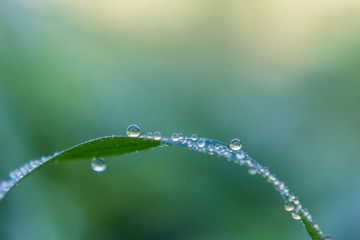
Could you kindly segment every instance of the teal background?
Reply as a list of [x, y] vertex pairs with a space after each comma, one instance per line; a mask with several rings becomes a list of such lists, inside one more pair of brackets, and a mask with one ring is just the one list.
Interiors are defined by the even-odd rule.
[[[360, 239], [360, 164], [359, 160], [360, 116], [360, 2], [353, 0], [283, 1], [135, 0], [74, 1], [66, 0], [16, 0], [0, 2], [0, 179], [6, 178], [8, 172], [26, 162], [96, 137], [124, 133], [130, 123], [138, 123], [143, 133], [157, 130], [169, 137], [172, 132], [193, 133], [227, 142], [236, 137], [242, 139], [245, 150], [262, 164], [267, 166], [299, 196], [303, 206], [307, 207], [324, 232], [333, 234], [335, 239], [352, 240]], [[245, 169], [219, 158], [190, 151], [163, 148], [107, 159], [108, 169], [102, 174], [92, 173], [88, 161], [67, 163], [43, 169], [22, 182], [0, 203], [0, 239], [41, 239], [208, 240], [257, 239], [300, 240], [309, 238], [301, 223], [294, 221], [284, 209], [282, 199], [261, 177], [248, 175]]]

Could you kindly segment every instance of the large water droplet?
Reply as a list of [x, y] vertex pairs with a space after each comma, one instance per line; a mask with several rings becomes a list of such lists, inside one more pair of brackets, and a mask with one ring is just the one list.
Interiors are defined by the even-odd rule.
[[137, 125], [133, 124], [132, 124], [129, 126], [128, 127], [126, 131], [127, 136], [132, 137], [138, 137], [140, 134], [140, 129]]
[[106, 164], [104, 159], [102, 158], [93, 158], [91, 161], [91, 167], [94, 172], [100, 173], [105, 171], [106, 169]]
[[161, 133], [159, 131], [155, 131], [157, 132], [154, 132], [153, 136], [154, 140], [160, 140], [161, 138]]
[[231, 149], [236, 151], [241, 149], [242, 145], [241, 141], [238, 139], [233, 139], [232, 141], [231, 139], [230, 146]]

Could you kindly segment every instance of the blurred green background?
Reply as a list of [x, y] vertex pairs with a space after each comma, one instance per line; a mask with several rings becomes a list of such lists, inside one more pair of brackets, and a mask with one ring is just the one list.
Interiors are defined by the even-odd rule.
[[[103, 1], [37, 0], [0, 1], [0, 179], [6, 178], [7, 172], [31, 159], [35, 159], [92, 138], [115, 134], [125, 134], [126, 127], [132, 123], [139, 124], [143, 133], [159, 130], [168, 137], [172, 132], [193, 133], [227, 142], [236, 137], [242, 139], [245, 150], [262, 164], [268, 167], [296, 193], [326, 233], [332, 233], [335, 239], [350, 240], [360, 239], [360, 170], [359, 153], [360, 131], [360, 3], [356, 0], [251, 1], [167, 0], [107, 0]], [[268, 239], [287, 240], [310, 239], [301, 223], [295, 221], [283, 209], [283, 203], [276, 191], [259, 176], [249, 176], [246, 170], [223, 159], [183, 150], [162, 148], [107, 160], [108, 170], [102, 174], [92, 173], [88, 161], [67, 163], [43, 169], [22, 182], [0, 205], [0, 240], [45, 239], [203, 240]]]

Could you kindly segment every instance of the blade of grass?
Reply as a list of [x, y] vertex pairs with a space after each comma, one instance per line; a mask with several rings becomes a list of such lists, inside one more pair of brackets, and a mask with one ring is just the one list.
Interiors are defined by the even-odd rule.
[[[104, 137], [90, 140], [72, 147], [48, 157], [43, 157], [39, 160], [32, 161], [9, 173], [9, 179], [5, 181], [0, 182], [0, 200], [23, 179], [43, 167], [49, 165], [68, 161], [87, 160], [96, 157], [107, 157], [126, 154], [168, 145], [202, 152], [213, 155], [213, 154], [224, 157], [237, 163], [249, 167], [249, 172], [254, 172], [267, 178], [271, 173], [261, 173], [261, 169], [266, 169], [242, 151], [231, 151], [229, 145], [216, 140], [203, 138], [197, 139], [193, 139], [189, 138], [179, 139], [175, 141], [164, 137], [159, 140], [150, 139], [144, 136], [137, 137], [112, 136], [110, 137]], [[305, 213], [301, 211], [298, 213], [302, 222], [307, 230], [312, 240], [324, 240], [326, 239], [319, 228], [312, 221], [311, 215]], [[283, 190], [278, 187], [278, 184], [273, 183], [276, 190], [280, 192], [285, 202], [288, 198], [283, 195]], [[243, 159], [238, 156], [240, 152], [245, 155]]]

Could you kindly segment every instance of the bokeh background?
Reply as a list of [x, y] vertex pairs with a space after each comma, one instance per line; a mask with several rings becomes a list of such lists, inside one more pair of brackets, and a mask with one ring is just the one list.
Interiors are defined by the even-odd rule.
[[[38, 0], [0, 1], [0, 179], [5, 178], [8, 171], [26, 162], [96, 137], [124, 133], [130, 123], [137, 123], [143, 132], [160, 130], [167, 137], [173, 132], [192, 133], [228, 142], [235, 137], [242, 139], [245, 150], [262, 164], [267, 166], [297, 194], [325, 232], [332, 233], [335, 239], [350, 240], [360, 239], [360, 169], [359, 154], [360, 132], [360, 2], [356, 0], [249, 1], [171, 0], [106, 0], [102, 1]], [[88, 161], [72, 162], [43, 169], [22, 182], [0, 205], [0, 240], [44, 239], [207, 240], [263, 239], [296, 240], [310, 239], [303, 226], [283, 210], [283, 203], [276, 191], [259, 176], [249, 176], [246, 170], [222, 159], [182, 149], [160, 149], [107, 159], [108, 168], [104, 174], [92, 173]]]

